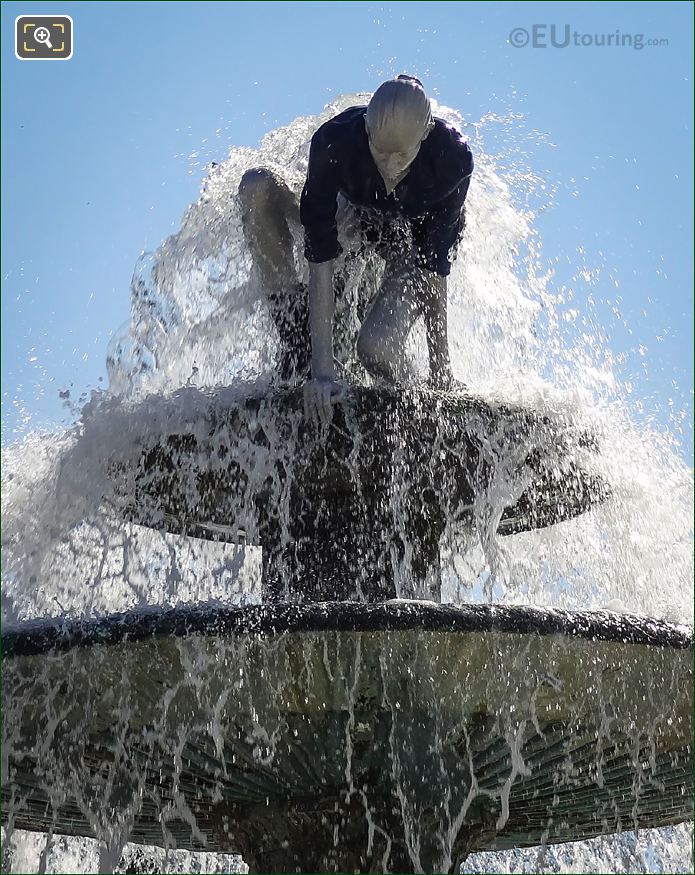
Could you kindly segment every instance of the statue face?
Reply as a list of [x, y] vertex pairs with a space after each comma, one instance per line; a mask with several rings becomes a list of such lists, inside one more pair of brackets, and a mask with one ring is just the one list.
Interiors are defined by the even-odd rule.
[[417, 157], [423, 137], [421, 124], [406, 124], [398, 123], [383, 125], [376, 131], [371, 131], [365, 121], [370, 151], [380, 173], [385, 179], [394, 179], [402, 175]]
[[388, 179], [395, 179], [405, 172], [416, 158], [419, 151], [420, 144], [409, 151], [402, 151], [388, 152], [380, 150], [370, 142], [370, 150], [373, 158], [381, 175]]

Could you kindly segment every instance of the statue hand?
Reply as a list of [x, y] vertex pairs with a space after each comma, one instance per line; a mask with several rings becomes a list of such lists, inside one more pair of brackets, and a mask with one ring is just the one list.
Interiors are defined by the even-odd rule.
[[314, 420], [328, 425], [332, 421], [333, 411], [333, 405], [342, 400], [345, 396], [348, 386], [344, 381], [326, 377], [310, 379], [304, 385], [304, 408], [306, 420]]

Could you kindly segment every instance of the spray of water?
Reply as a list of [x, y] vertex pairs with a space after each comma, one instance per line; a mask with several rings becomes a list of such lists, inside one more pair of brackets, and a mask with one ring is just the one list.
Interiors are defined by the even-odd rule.
[[[300, 119], [267, 135], [258, 150], [235, 148], [225, 162], [211, 167], [197, 202], [187, 209], [178, 232], [138, 259], [131, 286], [132, 318], [115, 336], [108, 350], [109, 392], [94, 394], [73, 428], [61, 434], [33, 435], [3, 451], [3, 618], [6, 624], [44, 616], [92, 616], [144, 605], [258, 601], [260, 551], [163, 534], [123, 521], [114, 489], [114, 459], [128, 475], [149, 440], [208, 428], [210, 390], [234, 384], [240, 398], [272, 385], [277, 339], [242, 235], [237, 190], [243, 171], [259, 164], [279, 171], [295, 191], [303, 184], [311, 133], [327, 118], [368, 96], [348, 94], [328, 106], [320, 116]], [[503, 499], [524, 484], [513, 484], [514, 458], [528, 449], [501, 432], [489, 445], [494, 474], [476, 506], [477, 532], [447, 529], [443, 543], [443, 601], [492, 601], [571, 608], [608, 608], [692, 623], [692, 478], [669, 431], [636, 424], [624, 389], [617, 383], [601, 329], [587, 311], [580, 331], [571, 299], [578, 290], [555, 288], [534, 222], [538, 211], [552, 204], [553, 189], [512, 155], [494, 156], [485, 151], [486, 134], [492, 129], [514, 131], [519, 120], [489, 116], [470, 126], [454, 111], [439, 105], [437, 113], [466, 130], [477, 162], [469, 197], [466, 234], [450, 279], [449, 303], [452, 362], [457, 376], [481, 398], [529, 407], [596, 435], [597, 452], [575, 449], [578, 462], [610, 483], [611, 497], [589, 513], [551, 528], [501, 539], [495, 534]], [[264, 478], [270, 469], [269, 455], [248, 444], [248, 475]], [[416, 327], [408, 351], [421, 373], [425, 373], [425, 334]], [[301, 257], [301, 228], [293, 228], [300, 276], [307, 271]], [[600, 286], [600, 276], [581, 268], [577, 281]], [[355, 299], [357, 287], [345, 290], [345, 308]], [[548, 866], [575, 866], [556, 856]], [[128, 830], [115, 842], [120, 852]]]

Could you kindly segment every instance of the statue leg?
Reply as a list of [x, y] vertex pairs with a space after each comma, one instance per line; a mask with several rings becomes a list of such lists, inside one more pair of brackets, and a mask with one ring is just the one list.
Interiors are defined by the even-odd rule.
[[408, 336], [418, 318], [423, 312], [423, 303], [428, 292], [427, 274], [407, 257], [393, 257], [387, 261], [384, 276], [378, 292], [360, 330], [357, 343], [357, 355], [364, 366], [373, 376], [382, 378], [392, 383], [409, 381], [414, 375], [405, 355], [405, 348]]
[[303, 375], [308, 371], [311, 356], [307, 290], [304, 284], [299, 282], [294, 263], [292, 235], [290, 231], [290, 222], [299, 223], [299, 211], [295, 197], [285, 182], [270, 170], [261, 167], [247, 170], [240, 181], [239, 189], [244, 235], [265, 291], [273, 320], [278, 330], [280, 342], [279, 370], [284, 380]]

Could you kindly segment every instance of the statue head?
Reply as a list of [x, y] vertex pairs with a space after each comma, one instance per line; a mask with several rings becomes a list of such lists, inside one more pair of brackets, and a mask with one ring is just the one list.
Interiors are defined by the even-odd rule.
[[417, 155], [421, 144], [434, 126], [429, 100], [420, 81], [412, 76], [402, 75], [385, 82], [374, 92], [366, 110], [365, 121], [370, 151], [380, 173], [386, 180], [393, 180], [403, 175]]

